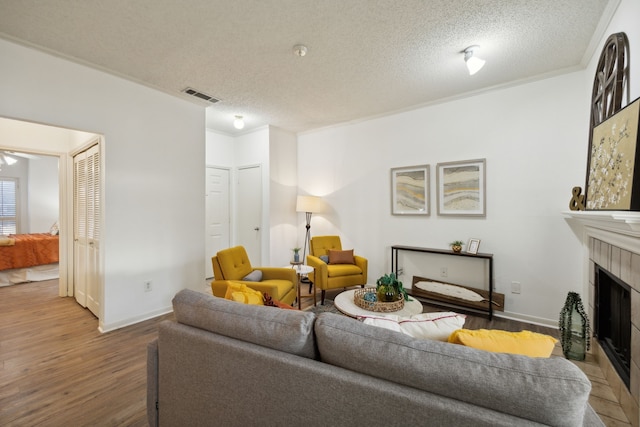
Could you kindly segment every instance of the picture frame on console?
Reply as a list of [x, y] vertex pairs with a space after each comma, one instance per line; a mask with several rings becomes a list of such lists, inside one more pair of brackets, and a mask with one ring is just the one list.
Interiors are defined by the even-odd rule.
[[416, 165], [418, 166], [400, 167], [391, 169], [391, 209], [393, 215], [423, 215], [428, 216], [430, 213], [430, 169], [429, 165]]
[[640, 97], [616, 113], [593, 128], [590, 144], [586, 186], [586, 197], [585, 206], [587, 210], [623, 210], [640, 211], [640, 171], [635, 171], [635, 166], [640, 164], [640, 153], [638, 149], [640, 133]]
[[437, 183], [437, 215], [448, 216], [486, 217], [486, 159], [476, 159], [474, 160], [438, 163], [436, 175]]
[[480, 239], [470, 238], [467, 247], [467, 253], [476, 255], [478, 252], [480, 243]]

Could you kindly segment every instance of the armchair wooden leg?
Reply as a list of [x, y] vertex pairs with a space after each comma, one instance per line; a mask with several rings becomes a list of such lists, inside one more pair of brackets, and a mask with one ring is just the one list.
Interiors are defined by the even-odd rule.
[[313, 286], [313, 282], [309, 280], [309, 293], [311, 294]]
[[325, 297], [326, 290], [322, 290], [321, 293], [321, 305], [324, 305]]

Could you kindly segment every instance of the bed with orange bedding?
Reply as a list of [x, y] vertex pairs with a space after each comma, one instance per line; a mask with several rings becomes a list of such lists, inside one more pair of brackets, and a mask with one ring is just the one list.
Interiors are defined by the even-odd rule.
[[4, 270], [31, 267], [59, 262], [59, 236], [48, 233], [35, 233], [33, 234], [27, 234], [9, 235], [0, 246], [0, 271]]

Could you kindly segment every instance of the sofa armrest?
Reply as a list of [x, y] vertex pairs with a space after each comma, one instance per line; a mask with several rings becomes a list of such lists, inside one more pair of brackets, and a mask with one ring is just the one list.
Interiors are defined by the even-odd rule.
[[214, 280], [211, 282], [212, 294], [217, 297], [224, 298], [226, 294], [226, 291], [228, 286], [231, 281], [227, 280]]
[[158, 426], [158, 367], [159, 369], [158, 360], [158, 340], [156, 339], [148, 344], [147, 349], [147, 415], [149, 426]]
[[328, 275], [328, 267], [326, 263], [318, 257], [311, 255], [307, 255], [307, 265], [314, 268], [313, 272], [309, 274], [310, 278], [315, 285], [317, 289], [326, 289], [327, 285]]
[[366, 258], [359, 256], [354, 256], [355, 264], [357, 266], [362, 270], [363, 278], [364, 278], [364, 282], [367, 283], [367, 282], [368, 260]]

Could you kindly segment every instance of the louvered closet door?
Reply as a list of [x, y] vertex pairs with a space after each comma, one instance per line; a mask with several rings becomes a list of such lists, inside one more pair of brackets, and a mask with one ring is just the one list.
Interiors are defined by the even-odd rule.
[[79, 304], [87, 308], [99, 317], [101, 294], [99, 275], [101, 191], [100, 170], [100, 153], [98, 144], [74, 157], [74, 294]]

